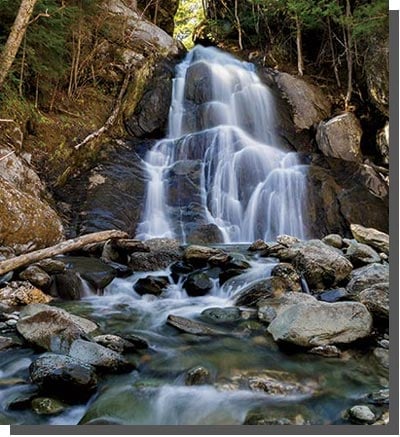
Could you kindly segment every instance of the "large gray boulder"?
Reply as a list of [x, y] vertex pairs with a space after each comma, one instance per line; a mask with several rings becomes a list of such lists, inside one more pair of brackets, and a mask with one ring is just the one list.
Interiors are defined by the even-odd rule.
[[359, 295], [362, 291], [371, 287], [376, 284], [380, 283], [389, 282], [389, 266], [381, 264], [375, 263], [353, 270], [350, 277], [350, 280], [346, 287], [347, 290], [351, 295], [355, 296]]
[[42, 304], [33, 304], [26, 307], [21, 313], [17, 325], [18, 332], [30, 343], [37, 347], [50, 351], [60, 353], [68, 353], [70, 346], [75, 340], [86, 336], [96, 330], [97, 326], [94, 322], [78, 316], [73, 315], [62, 309]]
[[300, 245], [298, 252], [293, 261], [293, 264], [299, 273], [303, 275], [311, 289], [316, 290], [321, 290], [326, 289], [335, 285], [346, 279], [352, 271], [353, 267], [349, 260], [347, 260], [339, 250], [327, 245], [319, 240], [311, 240]]
[[376, 229], [372, 228], [367, 228], [359, 224], [352, 224], [350, 227], [352, 233], [354, 237], [358, 242], [366, 244], [386, 254], [389, 254], [389, 235]]
[[320, 303], [311, 304], [307, 303], [291, 306], [277, 315], [268, 328], [275, 341], [286, 342], [305, 347], [311, 347], [339, 343], [350, 343], [356, 340], [366, 337], [370, 334], [372, 326], [372, 317], [365, 306], [359, 303], [350, 302], [326, 303]]
[[324, 155], [327, 156], [338, 158], [348, 161], [362, 161], [361, 142], [362, 131], [360, 123], [356, 116], [352, 113], [346, 113], [337, 116], [327, 121], [320, 122], [317, 129], [316, 140], [319, 148]]
[[163, 270], [173, 263], [181, 259], [182, 253], [179, 242], [175, 239], [161, 238], [154, 238], [156, 239], [147, 240], [146, 244], [150, 250], [149, 252], [136, 252], [131, 254], [130, 257], [129, 266], [135, 271], [152, 271]]
[[346, 257], [350, 260], [354, 267], [359, 267], [367, 264], [376, 263], [380, 263], [381, 259], [380, 255], [371, 247], [365, 244], [359, 243], [355, 241], [351, 241], [346, 251]]

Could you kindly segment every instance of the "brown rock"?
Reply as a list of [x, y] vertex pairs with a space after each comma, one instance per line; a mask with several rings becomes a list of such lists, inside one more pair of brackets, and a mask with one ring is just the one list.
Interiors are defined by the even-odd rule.
[[4, 288], [0, 289], [0, 300], [1, 302], [11, 306], [16, 306], [32, 304], [43, 303], [45, 304], [50, 302], [52, 298], [44, 293], [39, 289], [35, 287], [28, 282], [14, 281]]

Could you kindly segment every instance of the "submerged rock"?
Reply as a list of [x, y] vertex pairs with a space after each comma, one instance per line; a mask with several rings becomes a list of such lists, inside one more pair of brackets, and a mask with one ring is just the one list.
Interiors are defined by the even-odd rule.
[[72, 400], [80, 402], [86, 400], [94, 392], [97, 387], [97, 377], [93, 367], [73, 358], [63, 355], [49, 354], [45, 354], [38, 358], [30, 365], [29, 369], [32, 382], [38, 385], [41, 391], [47, 394], [53, 394], [62, 399], [68, 400]]
[[343, 300], [349, 300], [350, 296], [346, 289], [342, 288], [339, 288], [335, 289], [329, 290], [321, 292], [317, 295], [318, 299], [324, 302], [328, 302], [330, 303], [337, 302]]
[[202, 317], [207, 321], [215, 323], [229, 323], [241, 320], [242, 318], [240, 309], [236, 307], [217, 307], [215, 308], [207, 308], [201, 312]]
[[356, 340], [366, 337], [370, 334], [372, 326], [372, 317], [364, 305], [352, 302], [324, 303], [316, 301], [318, 303], [292, 305], [282, 312], [278, 314], [269, 326], [268, 330], [272, 335], [275, 341], [281, 341], [295, 344], [299, 346], [308, 347], [340, 343], [350, 343]]

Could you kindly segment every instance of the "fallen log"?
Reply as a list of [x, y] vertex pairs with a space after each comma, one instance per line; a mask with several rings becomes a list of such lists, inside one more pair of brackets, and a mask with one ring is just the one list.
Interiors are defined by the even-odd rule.
[[81, 236], [74, 239], [67, 240], [50, 247], [23, 254], [0, 262], [0, 276], [5, 274], [11, 271], [47, 258], [49, 258], [76, 250], [78, 250], [89, 244], [102, 242], [111, 239], [125, 239], [129, 236], [124, 232], [116, 230], [110, 230], [108, 231], [102, 231]]

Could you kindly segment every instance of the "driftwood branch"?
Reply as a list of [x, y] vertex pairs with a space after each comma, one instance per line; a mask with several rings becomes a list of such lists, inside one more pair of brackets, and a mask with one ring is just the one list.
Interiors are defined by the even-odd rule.
[[96, 131], [89, 135], [80, 143], [75, 146], [77, 150], [88, 143], [99, 137], [110, 128], [111, 128], [117, 118], [122, 104], [122, 100], [125, 93], [128, 87], [131, 73], [129, 69], [124, 78], [118, 97], [113, 110], [111, 114], [103, 126]]
[[82, 236], [73, 239], [67, 240], [47, 248], [38, 250], [5, 260], [0, 262], [0, 275], [3, 275], [11, 271], [39, 261], [44, 259], [49, 258], [83, 248], [84, 247], [89, 244], [102, 242], [111, 239], [123, 239], [129, 236], [124, 232], [116, 230], [111, 230], [109, 231], [103, 231]]

